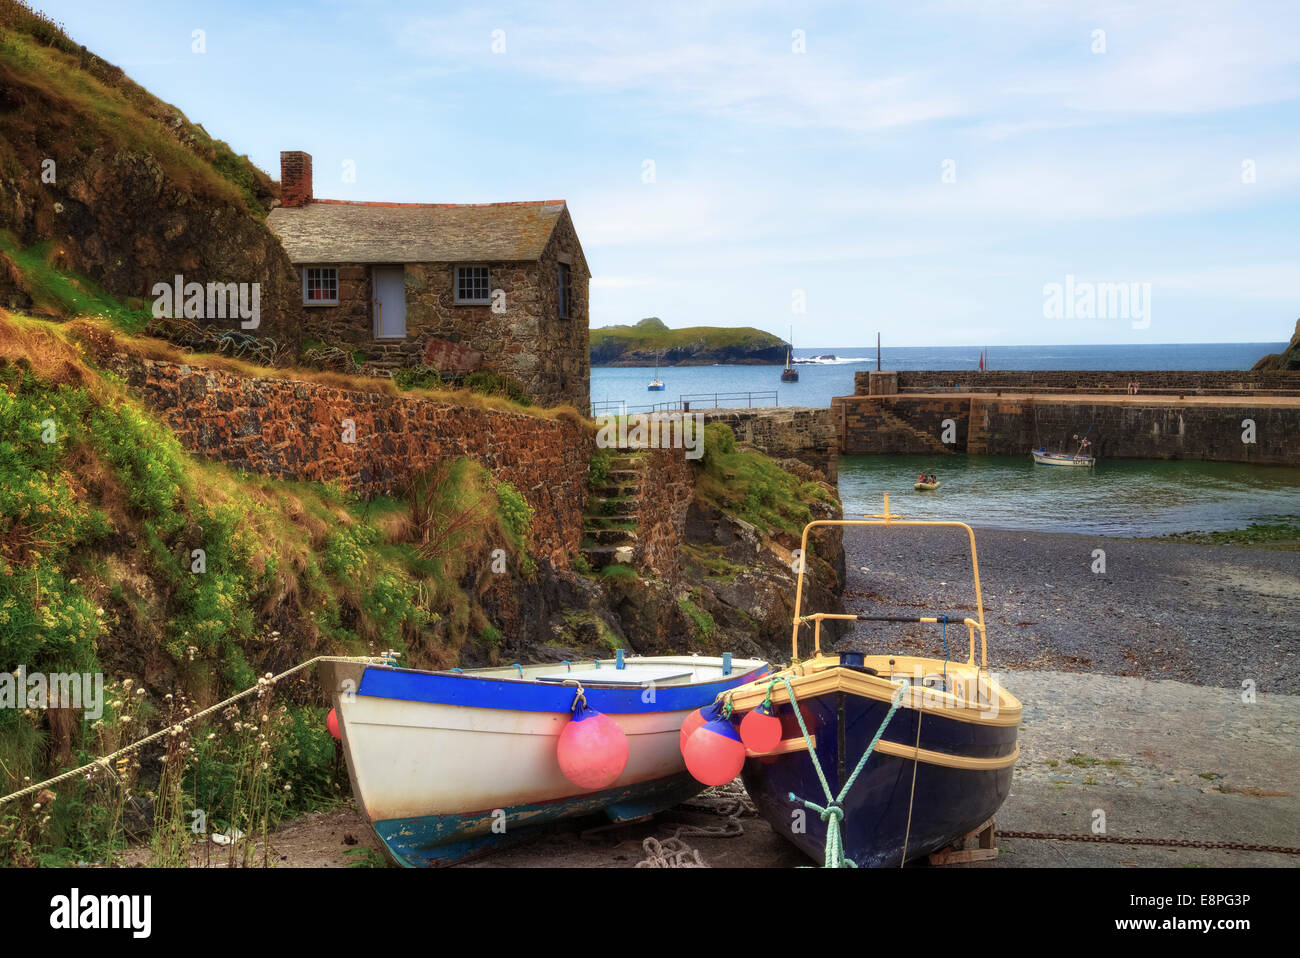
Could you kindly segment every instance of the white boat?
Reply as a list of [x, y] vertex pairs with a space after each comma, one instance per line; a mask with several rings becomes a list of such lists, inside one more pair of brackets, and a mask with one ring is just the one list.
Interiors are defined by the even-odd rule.
[[1076, 467], [1092, 467], [1095, 463], [1095, 458], [1085, 453], [1086, 449], [1090, 447], [1090, 443], [1085, 437], [1080, 443], [1075, 454], [1047, 451], [1045, 446], [1030, 452], [1035, 463], [1055, 466]]
[[[406, 866], [447, 865], [528, 835], [530, 826], [602, 811], [613, 821], [632, 820], [678, 804], [704, 788], [686, 772], [678, 738], [684, 718], [728, 690], [767, 674], [767, 663], [757, 660], [694, 656], [627, 657], [620, 652], [614, 660], [432, 672], [330, 659], [321, 662], [322, 680], [332, 696], [355, 801], [395, 861]], [[557, 759], [557, 743], [572, 715], [580, 691], [587, 706], [614, 719], [629, 740], [626, 767], [609, 787], [591, 791], [566, 779]]]
[[930, 491], [937, 490], [941, 484], [939, 480], [934, 482], [918, 482], [914, 483], [914, 489], [918, 491]]
[[665, 385], [659, 377], [659, 361], [662, 355], [658, 353], [656, 361], [656, 368], [654, 377], [647, 387], [648, 391], [665, 391]]

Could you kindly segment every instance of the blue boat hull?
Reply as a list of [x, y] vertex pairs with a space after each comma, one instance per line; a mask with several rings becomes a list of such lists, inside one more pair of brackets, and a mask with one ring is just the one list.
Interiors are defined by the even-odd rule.
[[[684, 773], [655, 781], [590, 793], [545, 803], [509, 807], [465, 815], [447, 815], [377, 821], [373, 827], [392, 858], [405, 867], [434, 867], [451, 865], [536, 837], [543, 827], [565, 819], [603, 813], [613, 822], [634, 821], [673, 807], [698, 794], [705, 787], [688, 774]], [[497, 828], [484, 834], [473, 834], [493, 825]], [[527, 826], [514, 825], [520, 818], [529, 821]]]
[[[967, 769], [894, 756], [875, 751], [845, 799], [841, 832], [846, 856], [861, 867], [894, 867], [944, 848], [989, 820], [1009, 794], [1013, 768]], [[825, 797], [807, 750], [749, 757], [741, 776], [758, 810], [778, 832], [819, 863], [825, 859], [826, 825], [816, 812], [804, 809], [802, 799], [826, 806]], [[833, 794], [839, 793], [888, 711], [889, 702], [839, 691], [800, 700], [805, 721], [816, 743], [816, 752]], [[921, 721], [920, 750], [973, 759], [1002, 759], [1016, 754], [1017, 727], [981, 725], [927, 713]], [[902, 707], [891, 720], [881, 740], [910, 749], [917, 745], [917, 711]], [[788, 701], [778, 708], [785, 738], [802, 738]]]

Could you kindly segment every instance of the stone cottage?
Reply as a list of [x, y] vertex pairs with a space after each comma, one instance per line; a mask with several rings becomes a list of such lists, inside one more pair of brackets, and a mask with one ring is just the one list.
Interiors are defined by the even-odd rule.
[[282, 205], [270, 211], [267, 221], [300, 274], [304, 317], [301, 337], [353, 348], [366, 356], [367, 366], [391, 372], [404, 366], [424, 364], [448, 371], [490, 370], [514, 378], [541, 405], [570, 403], [585, 411], [589, 400], [590, 374], [588, 327], [589, 270], [564, 200], [481, 204], [414, 204], [316, 200], [313, 195], [311, 155], [294, 151], [281, 153]]

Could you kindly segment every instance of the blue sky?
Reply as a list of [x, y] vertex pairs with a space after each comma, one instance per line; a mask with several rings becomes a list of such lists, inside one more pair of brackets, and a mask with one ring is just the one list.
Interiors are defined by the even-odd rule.
[[[980, 2], [720, 4], [711, 2], [479, 4], [325, 2], [317, 3], [37, 2], [73, 36], [278, 178], [278, 151], [299, 148], [314, 154], [317, 197], [420, 202], [474, 202], [566, 198], [593, 272], [591, 324], [621, 323], [657, 314], [670, 325], [755, 325], [812, 346], [894, 345], [1275, 341], [1289, 338], [1300, 306], [1300, 3], [1116, 3]], [[1046, 318], [1044, 286], [1075, 283], [1150, 283], [1149, 324], [1130, 318]], [[191, 51], [196, 29], [204, 30], [205, 53]], [[355, 164], [355, 182], [343, 181], [344, 162]]]

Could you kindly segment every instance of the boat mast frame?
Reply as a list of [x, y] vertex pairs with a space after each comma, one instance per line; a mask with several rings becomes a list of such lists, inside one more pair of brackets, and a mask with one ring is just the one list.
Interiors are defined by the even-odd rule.
[[964, 618], [960, 621], [969, 629], [969, 656], [967, 664], [974, 667], [976, 663], [975, 648], [975, 632], [978, 631], [980, 640], [980, 668], [987, 668], [987, 643], [981, 581], [974, 533], [970, 526], [962, 522], [931, 520], [909, 520], [889, 510], [889, 493], [884, 493], [884, 512], [858, 520], [815, 520], [805, 525], [802, 535], [792, 631], [792, 662], [799, 662], [799, 627], [810, 622], [814, 624], [814, 654], [820, 654], [821, 622], [828, 620], [868, 621], [874, 619], [938, 623], [943, 620], [937, 616], [911, 618], [895, 617], [874, 617], [855, 614], [817, 613], [801, 616], [804, 574], [807, 566], [809, 531], [815, 527], [872, 526], [951, 527], [965, 530], [970, 546], [978, 619]]

